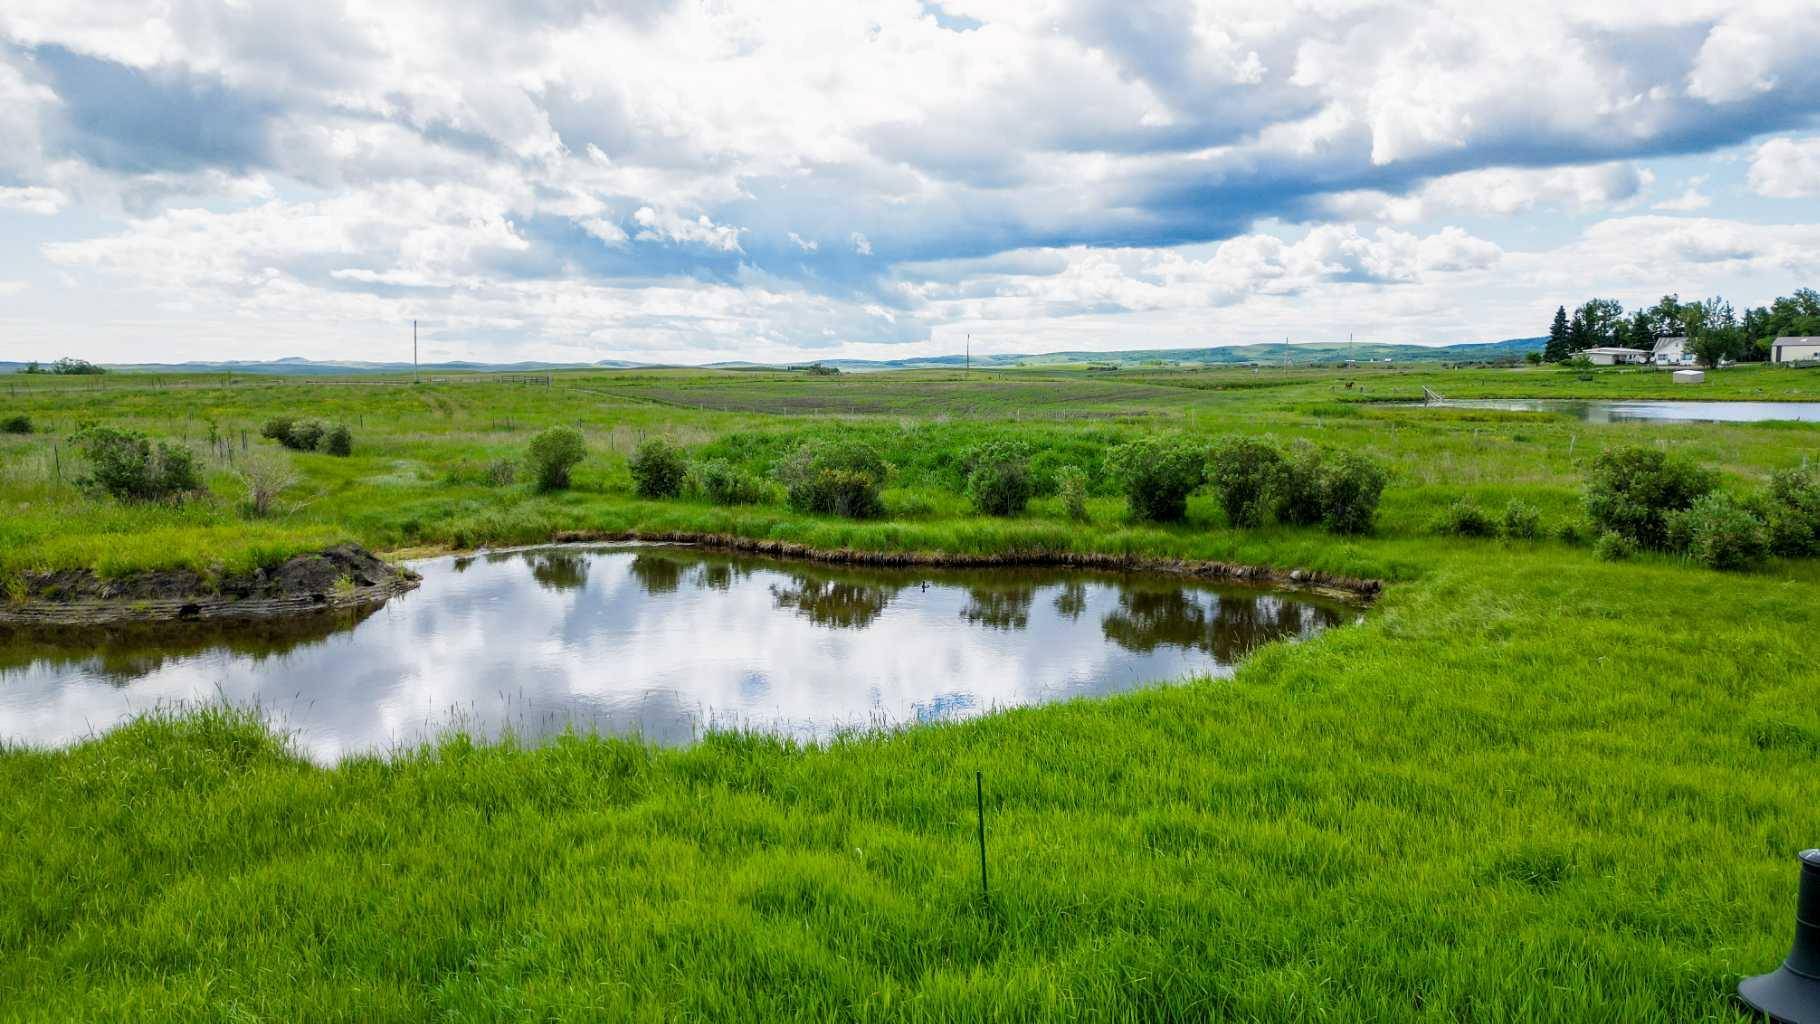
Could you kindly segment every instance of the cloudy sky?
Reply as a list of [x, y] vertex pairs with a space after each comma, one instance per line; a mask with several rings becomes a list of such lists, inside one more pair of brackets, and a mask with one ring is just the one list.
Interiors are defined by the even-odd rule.
[[353, 2], [7, 0], [0, 8], [0, 359], [76, 355], [108, 361], [278, 357], [408, 358], [411, 318], [418, 318], [427, 358], [700, 361], [957, 353], [969, 332], [977, 352], [1192, 346], [1286, 339], [1448, 342], [1540, 334], [1556, 304], [1601, 295], [1637, 302], [1671, 291], [1757, 304], [1820, 278], [1820, 30], [1812, 1], [1431, 3], [964, 0], [795, 4], [784, 0], [396, 0]]

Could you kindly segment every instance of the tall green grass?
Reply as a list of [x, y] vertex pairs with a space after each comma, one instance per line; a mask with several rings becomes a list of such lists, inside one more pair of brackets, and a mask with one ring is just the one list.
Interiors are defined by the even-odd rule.
[[[1257, 653], [1233, 677], [802, 748], [759, 737], [718, 735], [686, 751], [580, 736], [532, 749], [462, 740], [312, 768], [245, 712], [216, 709], [155, 716], [64, 751], [0, 751], [0, 1019], [576, 1019], [1690, 1021], [1741, 1020], [1728, 998], [1738, 975], [1770, 969], [1786, 950], [1796, 850], [1817, 841], [1812, 765], [1820, 753], [1820, 563], [1775, 561], [1753, 574], [1715, 574], [1660, 555], [1614, 566], [1561, 542], [1441, 539], [1432, 523], [1455, 500], [1536, 506], [1547, 530], [1578, 517], [1584, 464], [1603, 445], [1641, 441], [1681, 450], [1744, 485], [1815, 454], [1812, 425], [1589, 425], [1554, 417], [1400, 407], [1360, 400], [1417, 393], [1686, 395], [1655, 376], [1599, 373], [1589, 382], [1541, 371], [1239, 371], [1096, 374], [1089, 389], [1067, 371], [805, 379], [676, 371], [557, 375], [564, 387], [270, 383], [81, 391], [22, 388], [5, 396], [46, 431], [0, 444], [0, 573], [46, 567], [243, 566], [348, 536], [377, 548], [534, 542], [562, 532], [695, 531], [872, 550], [970, 553], [1119, 552], [1312, 568], [1391, 581], [1364, 623]], [[1284, 527], [1232, 530], [1203, 495], [1180, 527], [1135, 526], [1098, 478], [1082, 525], [1046, 495], [1010, 520], [967, 515], [954, 468], [959, 451], [986, 438], [1017, 436], [1095, 475], [1105, 446], [1156, 429], [1298, 437], [1372, 453], [1392, 470], [1375, 534], [1351, 539]], [[210, 418], [228, 436], [299, 408], [354, 427], [353, 457], [295, 456], [302, 480], [275, 519], [247, 520], [225, 465], [211, 470], [211, 498], [179, 507], [126, 507], [82, 496], [57, 479], [51, 446], [85, 417], [196, 443]], [[836, 434], [874, 441], [897, 466], [881, 522], [632, 498], [624, 455], [657, 433], [757, 472], [798, 442]], [[477, 483], [544, 425], [579, 422], [592, 446], [569, 493]], [[1706, 397], [1820, 397], [1820, 375], [1751, 368], [1715, 374]], [[971, 790], [974, 770], [986, 773], [993, 902], [978, 901]]]
[[[682, 751], [577, 736], [534, 749], [462, 740], [314, 769], [245, 715], [221, 711], [148, 719], [67, 751], [0, 753], [0, 814], [13, 838], [0, 870], [0, 1004], [12, 1019], [228, 1017], [250, 1019], [1087, 1019], [1740, 1021], [1728, 998], [1738, 975], [1770, 968], [1785, 952], [1795, 876], [1790, 853], [1813, 841], [1812, 759], [1820, 754], [1820, 685], [1806, 641], [1820, 621], [1807, 569], [1772, 583], [1661, 564], [1610, 566], [1570, 553], [1545, 574], [1520, 550], [1461, 548], [1432, 560], [1420, 583], [1393, 589], [1364, 624], [1258, 653], [1234, 677], [805, 748], [727, 734]], [[985, 772], [993, 902], [980, 904], [971, 802], [974, 770]], [[1662, 621], [1701, 621], [1702, 630], [1663, 630]]]

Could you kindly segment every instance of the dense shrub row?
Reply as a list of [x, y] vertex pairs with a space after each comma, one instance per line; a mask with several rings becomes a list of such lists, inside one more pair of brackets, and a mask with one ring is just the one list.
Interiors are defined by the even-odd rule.
[[1272, 518], [1291, 525], [1320, 525], [1334, 533], [1359, 534], [1370, 530], [1387, 476], [1375, 461], [1352, 451], [1325, 451], [1307, 442], [1298, 442], [1285, 451], [1270, 439], [1234, 436], [1222, 439], [1208, 449], [1186, 438], [1147, 437], [1115, 447], [1107, 456], [1107, 470], [1123, 486], [1135, 517], [1162, 522], [1178, 521], [1184, 516], [1187, 496], [1206, 481], [1233, 527], [1256, 526]]
[[1677, 552], [1714, 569], [1748, 568], [1769, 553], [1792, 557], [1820, 554], [1820, 479], [1806, 467], [1774, 473], [1766, 490], [1741, 498], [1718, 491], [1718, 474], [1653, 447], [1629, 446], [1602, 451], [1594, 460], [1587, 486], [1586, 505], [1589, 518], [1601, 534], [1598, 551], [1602, 557], [1621, 558], [1638, 549]]
[[[1150, 436], [1112, 446], [1104, 458], [1105, 477], [1125, 495], [1135, 518], [1158, 522], [1180, 521], [1189, 495], [1209, 481], [1233, 525], [1253, 526], [1271, 519], [1296, 525], [1321, 525], [1337, 533], [1369, 531], [1385, 481], [1385, 472], [1373, 461], [1351, 452], [1328, 452], [1302, 441], [1285, 451], [1269, 440], [1226, 438], [1211, 447], [1184, 437]], [[885, 515], [882, 490], [894, 472], [872, 443], [831, 435], [785, 445], [776, 436], [734, 435], [707, 446], [693, 464], [684, 450], [662, 437], [642, 441], [627, 460], [635, 494], [644, 499], [667, 499], [690, 493], [721, 505], [759, 504], [773, 499], [773, 483], [739, 464], [757, 458], [767, 461], [788, 505], [799, 512], [862, 519]], [[1067, 517], [1086, 521], [1091, 478], [1081, 466], [1055, 462], [1025, 440], [991, 439], [963, 447], [948, 460], [926, 460], [925, 469], [951, 474], [977, 514], [1010, 516], [1022, 513], [1034, 497], [1058, 495]], [[554, 427], [533, 440], [530, 463], [542, 489], [567, 486], [567, 471], [585, 452], [579, 431]]]
[[331, 426], [318, 419], [297, 420], [290, 417], [275, 417], [267, 421], [261, 429], [261, 436], [276, 441], [285, 447], [299, 451], [318, 451], [337, 456], [349, 456], [352, 451], [352, 436], [348, 426], [340, 424]]

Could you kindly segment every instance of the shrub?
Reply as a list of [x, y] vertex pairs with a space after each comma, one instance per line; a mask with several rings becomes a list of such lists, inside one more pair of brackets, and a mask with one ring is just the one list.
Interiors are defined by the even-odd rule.
[[1536, 540], [1542, 535], [1540, 512], [1533, 506], [1514, 499], [1507, 504], [1503, 515], [1502, 530], [1504, 537], [1515, 540]]
[[1586, 499], [1587, 512], [1596, 529], [1618, 533], [1644, 548], [1660, 549], [1668, 546], [1667, 515], [1688, 509], [1696, 499], [1711, 492], [1717, 483], [1715, 474], [1651, 447], [1641, 445], [1602, 450], [1594, 459]]
[[202, 489], [193, 455], [187, 448], [161, 441], [154, 447], [144, 434], [98, 426], [86, 426], [71, 438], [89, 464], [89, 474], [76, 482], [85, 489], [107, 494], [124, 501], [148, 501], [180, 496]]
[[0, 421], [0, 432], [21, 435], [32, 433], [34, 428], [31, 420], [28, 416], [21, 414], [15, 414]]
[[509, 458], [502, 458], [491, 461], [483, 472], [483, 478], [488, 485], [496, 487], [508, 486], [516, 482], [517, 476], [517, 464]]
[[1369, 457], [1353, 452], [1339, 452], [1325, 460], [1321, 473], [1322, 525], [1329, 531], [1342, 534], [1356, 534], [1368, 532], [1371, 528], [1387, 477], [1382, 467]]
[[1087, 489], [1087, 474], [1080, 467], [1064, 466], [1057, 470], [1055, 476], [1064, 511], [1068, 518], [1077, 522], [1084, 522], [1089, 518], [1086, 507]]
[[1106, 456], [1106, 470], [1125, 492], [1133, 515], [1138, 519], [1159, 522], [1178, 522], [1185, 516], [1187, 496], [1204, 481], [1205, 459], [1201, 450], [1185, 439], [1156, 436], [1149, 436], [1113, 447]]
[[1497, 528], [1490, 516], [1479, 507], [1477, 503], [1468, 498], [1461, 498], [1452, 503], [1442, 515], [1438, 526], [1439, 532], [1453, 536], [1468, 537], [1489, 537], [1496, 534]]
[[649, 499], [673, 498], [680, 494], [688, 472], [688, 465], [681, 450], [664, 438], [653, 437], [641, 442], [627, 461], [637, 496]]
[[565, 489], [570, 486], [570, 475], [572, 468], [586, 456], [585, 438], [578, 428], [567, 426], [555, 426], [543, 430], [531, 439], [528, 454], [530, 469], [538, 490], [545, 491]]
[[1820, 554], [1820, 480], [1808, 468], [1782, 470], [1773, 474], [1763, 504], [1770, 547], [1774, 553], [1787, 557], [1799, 557]]
[[351, 455], [352, 447], [352, 441], [351, 432], [346, 425], [336, 425], [324, 434], [321, 443], [323, 451], [332, 456], [346, 457]]
[[311, 419], [296, 422], [291, 427], [288, 434], [288, 439], [283, 442], [287, 447], [300, 451], [314, 451], [318, 449], [327, 428], [323, 421]]
[[279, 496], [297, 480], [287, 456], [282, 453], [263, 448], [248, 453], [235, 463], [235, 471], [247, 488], [246, 512], [251, 516], [261, 518], [271, 513]]
[[1614, 531], [1608, 530], [1602, 533], [1594, 545], [1594, 553], [1599, 559], [1610, 562], [1627, 560], [1635, 554], [1636, 544], [1625, 535]]
[[1586, 538], [1584, 528], [1580, 522], [1571, 519], [1561, 523], [1555, 532], [1556, 539], [1565, 544], [1574, 545], [1582, 544]]
[[702, 494], [716, 505], [737, 505], [762, 503], [767, 497], [765, 483], [757, 476], [739, 469], [725, 459], [707, 459], [695, 466], [694, 479]]
[[778, 467], [777, 474], [788, 490], [788, 501], [791, 507], [801, 512], [857, 518], [871, 518], [882, 514], [884, 508], [879, 492], [888, 474], [888, 466], [871, 446], [859, 441], [819, 441], [802, 445]]
[[291, 433], [295, 420], [290, 417], [275, 417], [267, 420], [261, 429], [261, 436], [267, 439], [274, 440], [287, 447], [291, 446]]
[[1234, 436], [1221, 440], [1209, 454], [1207, 476], [1230, 524], [1235, 527], [1256, 526], [1264, 520], [1283, 459], [1275, 447], [1266, 441], [1250, 437]]
[[1768, 549], [1768, 537], [1762, 522], [1735, 499], [1723, 493], [1710, 493], [1697, 498], [1688, 509], [1669, 515], [1670, 540], [1695, 561], [1713, 569], [1744, 569], [1760, 561]]
[[1276, 517], [1283, 523], [1306, 526], [1317, 524], [1322, 521], [1322, 451], [1310, 442], [1298, 438], [1284, 455], [1278, 469], [1278, 477], [1274, 488]]
[[968, 454], [966, 461], [971, 467], [967, 477], [966, 493], [975, 511], [982, 514], [999, 515], [1015, 515], [1024, 511], [1033, 493], [1034, 487], [1030, 468], [1031, 448], [1026, 443], [1011, 441], [994, 441], [980, 446]]

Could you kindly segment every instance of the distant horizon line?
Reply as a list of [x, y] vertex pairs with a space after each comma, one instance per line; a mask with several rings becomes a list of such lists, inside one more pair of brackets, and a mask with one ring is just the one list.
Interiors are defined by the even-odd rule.
[[[693, 363], [607, 358], [590, 361], [565, 361], [530, 359], [497, 362], [468, 358], [458, 358], [419, 362], [306, 357], [293, 355], [258, 359], [217, 359], [204, 358], [138, 362], [96, 361], [93, 365], [126, 372], [137, 368], [305, 366], [374, 369], [448, 368], [453, 367], [546, 369], [589, 368], [709, 369], [732, 366], [777, 367], [842, 364], [891, 366], [922, 363], [962, 365], [966, 357], [956, 354], [941, 354], [878, 358], [832, 356], [775, 361], [729, 358]], [[1163, 358], [1191, 353], [1227, 350], [1299, 348], [1347, 349], [1415, 349], [1429, 351], [1518, 346], [1546, 341], [1545, 335], [1476, 341], [1438, 343], [1409, 341], [1399, 342], [1357, 340], [1234, 342], [1164, 348], [1124, 349], [1066, 349], [1019, 353], [985, 353], [971, 357], [974, 364], [1003, 364], [1025, 360], [1067, 357], [1118, 359]], [[35, 363], [48, 367], [54, 359], [0, 360], [0, 366], [15, 370]]]

